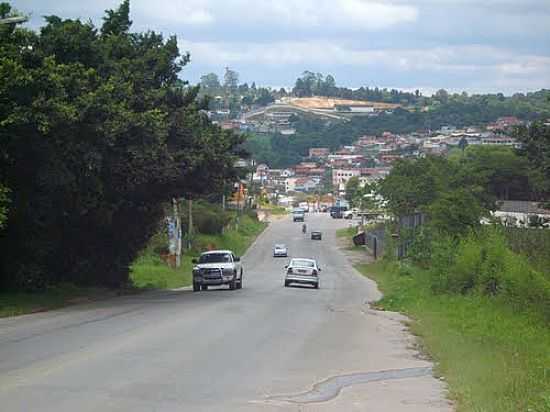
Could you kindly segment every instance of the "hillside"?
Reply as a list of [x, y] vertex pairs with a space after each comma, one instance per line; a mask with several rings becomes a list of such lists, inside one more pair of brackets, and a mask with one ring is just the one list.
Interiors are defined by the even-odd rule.
[[392, 110], [402, 106], [397, 104], [370, 101], [366, 100], [358, 100], [335, 98], [316, 96], [314, 97], [304, 97], [300, 98], [294, 97], [282, 99], [284, 102], [290, 105], [305, 109], [312, 110], [316, 109], [321, 110], [333, 110], [339, 106], [371, 107], [377, 110]]

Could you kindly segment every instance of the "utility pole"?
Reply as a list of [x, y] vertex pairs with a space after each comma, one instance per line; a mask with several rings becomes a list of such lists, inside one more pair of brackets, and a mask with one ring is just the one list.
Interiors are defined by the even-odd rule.
[[192, 246], [193, 221], [192, 208], [192, 200], [190, 197], [188, 200], [188, 227], [187, 242], [187, 246], [188, 250], [190, 250]]
[[182, 238], [181, 221], [178, 210], [178, 203], [175, 198], [172, 200], [173, 204], [173, 210], [175, 226], [175, 238], [176, 236], [175, 243], [175, 266], [176, 268], [180, 267], [181, 263]]

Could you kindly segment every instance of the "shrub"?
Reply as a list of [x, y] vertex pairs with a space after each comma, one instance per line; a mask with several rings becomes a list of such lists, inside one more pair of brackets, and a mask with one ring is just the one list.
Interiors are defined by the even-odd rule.
[[456, 241], [446, 236], [440, 236], [433, 240], [432, 244], [431, 265], [430, 272], [432, 280], [432, 291], [438, 293], [450, 291], [450, 278], [451, 274], [449, 270], [454, 265], [456, 257]]
[[550, 321], [550, 283], [541, 272], [537, 271], [530, 266], [527, 257], [516, 254], [508, 248], [505, 236], [500, 229], [491, 228], [479, 233], [473, 233], [462, 239], [457, 243], [448, 238], [441, 238], [433, 244], [431, 275], [432, 290], [437, 293], [449, 293], [456, 294], [477, 293], [481, 295], [498, 296], [520, 310], [534, 310]]

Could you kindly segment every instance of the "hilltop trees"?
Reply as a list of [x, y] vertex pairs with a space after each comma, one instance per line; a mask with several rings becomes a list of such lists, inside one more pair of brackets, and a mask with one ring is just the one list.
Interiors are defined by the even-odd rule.
[[[0, 286], [33, 289], [55, 282], [68, 281], [83, 284], [119, 285], [127, 281], [128, 266], [156, 228], [163, 213], [163, 202], [182, 195], [193, 196], [221, 189], [224, 181], [233, 179], [240, 173], [233, 166], [243, 138], [211, 125], [200, 111], [201, 107], [197, 102], [197, 88], [188, 87], [177, 75], [190, 58], [187, 54], [180, 54], [175, 37], [166, 38], [154, 32], [130, 33], [129, 1], [125, 0], [118, 9], [107, 11], [100, 30], [88, 22], [49, 16], [39, 34], [19, 28], [0, 38], [0, 112], [4, 115], [0, 127], [0, 187], [10, 188], [10, 201], [5, 227], [0, 233]], [[0, 191], [0, 222], [6, 210], [6, 189]]]
[[[550, 125], [540, 122], [534, 122], [530, 127], [522, 127], [517, 130], [516, 136], [523, 144], [520, 152], [529, 162], [529, 178], [531, 183], [539, 194], [544, 193], [550, 193]], [[550, 102], [550, 95], [547, 100]]]

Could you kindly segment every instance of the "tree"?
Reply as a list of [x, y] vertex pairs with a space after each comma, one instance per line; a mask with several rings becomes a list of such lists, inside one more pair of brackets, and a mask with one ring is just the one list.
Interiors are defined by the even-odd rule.
[[[523, 144], [519, 152], [522, 157], [528, 160], [529, 164], [529, 180], [532, 186], [537, 192], [538, 197], [544, 197], [544, 194], [548, 195], [550, 192], [550, 126], [539, 120], [528, 127], [519, 127], [515, 132], [515, 136]], [[550, 103], [550, 96], [548, 100]]]
[[345, 198], [348, 202], [353, 203], [354, 199], [356, 199], [357, 195], [360, 190], [360, 182], [358, 177], [356, 176], [352, 176], [347, 182], [345, 188]]
[[214, 73], [209, 73], [200, 77], [200, 81], [201, 91], [209, 94], [214, 95], [218, 94], [221, 89], [221, 85], [218, 76]]
[[6, 223], [7, 219], [8, 210], [10, 200], [9, 199], [9, 192], [8, 188], [5, 187], [0, 184], [0, 230], [3, 228]]
[[132, 22], [129, 18], [130, 10], [130, 4], [129, 0], [123, 0], [122, 4], [121, 4], [117, 10], [106, 10], [106, 15], [103, 19], [104, 22], [101, 31], [102, 35], [106, 36], [113, 35], [117, 36], [123, 34], [128, 33]]
[[228, 67], [227, 66], [225, 71], [224, 78], [224, 84], [223, 86], [226, 94], [233, 95], [235, 95], [238, 89], [239, 74], [236, 71], [232, 70]]
[[481, 205], [478, 198], [471, 192], [466, 189], [458, 189], [447, 192], [443, 192], [427, 209], [430, 218], [428, 224], [438, 232], [446, 234], [455, 237], [466, 234], [470, 231], [480, 226], [480, 218], [486, 214], [486, 210]]
[[[11, 194], [6, 226], [0, 233], [0, 288], [34, 289], [62, 281], [93, 285], [120, 286], [128, 281], [128, 267], [155, 231], [164, 214], [164, 204], [173, 198], [197, 196], [221, 190], [224, 181], [236, 179], [241, 174], [233, 165], [242, 152], [243, 138], [211, 124], [200, 110], [204, 107], [197, 99], [198, 89], [180, 81], [178, 74], [189, 61], [189, 55], [180, 55], [175, 37], [166, 38], [154, 32], [130, 33], [129, 1], [124, 1], [118, 9], [107, 11], [100, 32], [90, 23], [49, 16], [39, 34], [18, 28], [0, 38], [0, 112], [4, 115], [0, 127], [0, 187], [9, 187]], [[2, 189], [0, 215], [6, 211], [6, 190]]]
[[447, 91], [444, 89], [440, 89], [435, 93], [434, 98], [434, 99], [439, 101], [440, 103], [444, 104], [448, 103], [449, 99], [449, 95]]

